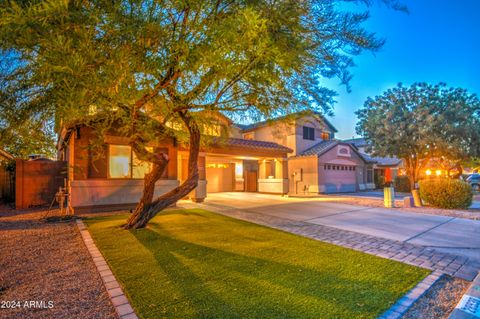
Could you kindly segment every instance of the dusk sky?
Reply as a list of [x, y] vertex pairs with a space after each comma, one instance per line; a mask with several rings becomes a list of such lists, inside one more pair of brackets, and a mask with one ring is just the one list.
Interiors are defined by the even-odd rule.
[[374, 97], [400, 82], [407, 85], [420, 81], [432, 83], [446, 82], [448, 86], [461, 87], [472, 93], [480, 94], [480, 0], [403, 0], [410, 12], [407, 14], [376, 5], [371, 8], [371, 17], [365, 26], [387, 40], [385, 45], [377, 54], [365, 53], [354, 59], [357, 66], [351, 69], [354, 77], [351, 82], [352, 92], [348, 94], [344, 86], [338, 86], [339, 80], [329, 82], [328, 86], [338, 92], [337, 103], [334, 110], [335, 116], [329, 119], [338, 130], [337, 138], [350, 138], [355, 135], [356, 118], [354, 111], [362, 106], [367, 97]]

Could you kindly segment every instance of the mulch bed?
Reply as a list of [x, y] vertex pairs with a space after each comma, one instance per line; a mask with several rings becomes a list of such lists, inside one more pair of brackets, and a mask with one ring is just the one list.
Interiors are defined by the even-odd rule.
[[[0, 206], [0, 300], [5, 308], [0, 308], [0, 318], [117, 318], [115, 311], [92, 260], [89, 255], [73, 220], [42, 220], [45, 215], [45, 211], [40, 209], [21, 211], [16, 211], [6, 206]], [[37, 304], [29, 303], [36, 300]]]
[[443, 276], [440, 280], [435, 283], [434, 286], [429, 289], [426, 294], [419, 299], [407, 312], [402, 319], [416, 319], [420, 318], [425, 319], [446, 319], [456, 306], [461, 297], [468, 287], [471, 284], [467, 281], [447, 276]]

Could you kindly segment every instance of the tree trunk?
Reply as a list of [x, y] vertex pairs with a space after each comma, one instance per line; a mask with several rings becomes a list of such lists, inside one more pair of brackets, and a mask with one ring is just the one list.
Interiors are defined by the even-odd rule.
[[412, 191], [415, 189], [415, 177], [414, 170], [412, 166], [412, 160], [409, 158], [405, 158], [404, 161], [406, 166], [405, 169], [409, 180], [411, 192]]
[[168, 164], [168, 160], [163, 164], [153, 163], [152, 170], [151, 172], [145, 175], [144, 179], [144, 183], [143, 194], [141, 199], [134, 210], [133, 215], [139, 214], [149, 206], [152, 202], [155, 189], [155, 183], [160, 179]]
[[[149, 204], [145, 202], [146, 203], [141, 210], [136, 210], [130, 217], [124, 227], [127, 229], [133, 229], [144, 228], [151, 219], [162, 210], [172, 205], [182, 198], [189, 194], [191, 191], [197, 187], [199, 178], [198, 169], [198, 159], [200, 148], [200, 140], [201, 136], [197, 125], [189, 115], [186, 113], [180, 113], [180, 116], [187, 127], [190, 135], [189, 140], [188, 176], [186, 180], [180, 185], [167, 193], [160, 196]], [[153, 196], [153, 194], [144, 194], [144, 196]]]

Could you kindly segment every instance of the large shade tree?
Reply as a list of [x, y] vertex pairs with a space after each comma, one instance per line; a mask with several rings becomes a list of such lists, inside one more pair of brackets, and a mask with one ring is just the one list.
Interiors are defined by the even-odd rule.
[[22, 104], [28, 100], [29, 92], [28, 87], [23, 85], [15, 79], [11, 78], [16, 68], [16, 59], [5, 52], [0, 52], [0, 109], [1, 113], [0, 120], [0, 148], [5, 150], [17, 158], [26, 158], [32, 154], [40, 154], [54, 159], [55, 153], [55, 136], [52, 125], [53, 119], [52, 114], [45, 113], [31, 114], [34, 116], [26, 116], [18, 111], [22, 109]]
[[[346, 85], [350, 78], [349, 68], [353, 65], [352, 57], [366, 50], [376, 51], [384, 43], [362, 27], [362, 23], [369, 18], [368, 12], [347, 12], [343, 2], [367, 4], [371, 1], [297, 0], [262, 1], [160, 0], [63, 0], [2, 1], [0, 8], [0, 48], [17, 61], [10, 75], [12, 86], [20, 85], [29, 92], [29, 98], [15, 106], [25, 119], [45, 114], [55, 114], [58, 126], [87, 125], [94, 127], [99, 136], [112, 127], [120, 134], [129, 137], [131, 146], [140, 159], [153, 163], [152, 172], [146, 175], [143, 196], [127, 224], [127, 228], [143, 227], [157, 213], [186, 195], [197, 186], [198, 177], [197, 162], [203, 130], [216, 117], [204, 115], [222, 113], [236, 119], [269, 118], [305, 110], [313, 110], [331, 114], [334, 92], [323, 87], [321, 79], [337, 77]], [[180, 186], [157, 198], [153, 198], [155, 183], [160, 177], [168, 162], [168, 156], [148, 147], [166, 138], [175, 138], [189, 145], [188, 177]], [[383, 0], [390, 5], [401, 10], [396, 1]]]
[[416, 83], [408, 87], [399, 85], [374, 98], [368, 98], [361, 109], [356, 112], [359, 120], [356, 127], [357, 133], [364, 136], [373, 154], [379, 156], [393, 156], [403, 159], [413, 189], [423, 166], [427, 165], [433, 160], [451, 167], [458, 163], [480, 155], [480, 102], [477, 96], [461, 88], [451, 88], [443, 83], [432, 85], [425, 83]]

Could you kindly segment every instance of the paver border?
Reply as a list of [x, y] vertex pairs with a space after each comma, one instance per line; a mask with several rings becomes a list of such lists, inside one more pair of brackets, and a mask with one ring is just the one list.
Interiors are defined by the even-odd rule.
[[453, 310], [448, 318], [451, 319], [459, 319], [480, 318], [478, 315], [474, 315], [470, 312], [464, 310], [470, 308], [464, 306], [473, 300], [476, 300], [477, 306], [478, 308], [478, 300], [480, 300], [480, 271], [465, 293], [462, 297], [454, 310]]
[[135, 313], [133, 308], [128, 300], [110, 268], [93, 240], [90, 233], [81, 219], [77, 219], [76, 224], [86, 247], [94, 263], [106, 290], [119, 318], [122, 319], [138, 319], [138, 317]]
[[411, 290], [401, 298], [388, 310], [381, 315], [378, 319], [397, 319], [402, 317], [411, 307], [411, 306], [427, 292], [444, 274], [437, 270], [430, 274], [426, 277], [418, 284]]

